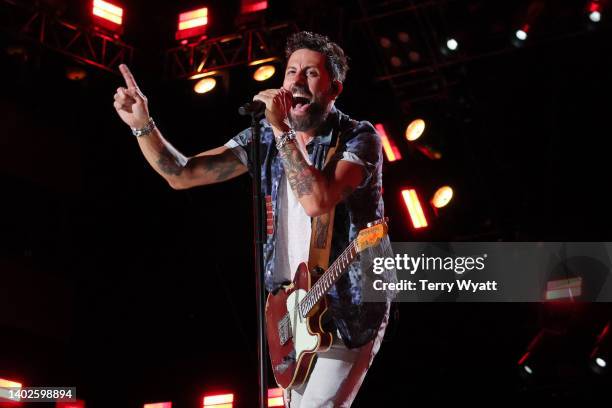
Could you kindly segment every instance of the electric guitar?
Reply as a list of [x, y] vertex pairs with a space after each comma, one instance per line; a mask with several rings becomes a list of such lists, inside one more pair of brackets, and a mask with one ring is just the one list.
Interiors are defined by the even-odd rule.
[[322, 325], [323, 317], [327, 310], [326, 294], [355, 258], [358, 253], [370, 247], [376, 246], [387, 233], [387, 218], [368, 223], [368, 227], [360, 231], [358, 235], [325, 272], [319, 276], [309, 271], [307, 263], [301, 263], [298, 267], [292, 283], [279, 289], [276, 293], [268, 295], [266, 306], [266, 328], [270, 358], [276, 382], [284, 389], [296, 388], [303, 384], [309, 373], [316, 353], [329, 350], [333, 340], [332, 334], [324, 331]]

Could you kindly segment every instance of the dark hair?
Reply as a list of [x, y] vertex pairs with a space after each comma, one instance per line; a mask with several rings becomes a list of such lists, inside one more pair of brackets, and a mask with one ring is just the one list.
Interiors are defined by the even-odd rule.
[[333, 42], [326, 36], [319, 34], [306, 31], [302, 31], [291, 35], [288, 39], [285, 49], [285, 53], [287, 60], [296, 50], [303, 49], [307, 49], [321, 53], [326, 56], [326, 67], [333, 80], [344, 82], [348, 68], [348, 59], [340, 46]]

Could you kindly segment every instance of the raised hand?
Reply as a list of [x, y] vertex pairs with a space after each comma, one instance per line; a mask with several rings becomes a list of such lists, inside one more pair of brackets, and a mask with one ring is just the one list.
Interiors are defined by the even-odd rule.
[[129, 69], [125, 64], [121, 64], [119, 67], [121, 73], [125, 81], [126, 87], [119, 87], [114, 96], [114, 106], [120, 118], [128, 125], [133, 128], [142, 128], [148, 124], [149, 114], [147, 100], [146, 96], [140, 91], [132, 74]]
[[273, 89], [263, 90], [254, 96], [253, 100], [257, 100], [265, 103], [266, 107], [265, 115], [271, 125], [275, 128], [283, 132], [290, 128], [288, 119], [288, 115], [292, 105], [292, 93], [283, 88], [278, 89]]

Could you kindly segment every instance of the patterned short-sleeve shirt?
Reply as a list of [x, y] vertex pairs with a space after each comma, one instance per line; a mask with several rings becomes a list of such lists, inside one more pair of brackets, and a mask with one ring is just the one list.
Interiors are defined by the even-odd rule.
[[[338, 147], [328, 166], [339, 160], [346, 160], [362, 165], [364, 175], [362, 183], [345, 199], [336, 206], [335, 212], [330, 263], [338, 257], [367, 223], [384, 217], [384, 205], [382, 197], [382, 148], [380, 136], [369, 122], [353, 120], [338, 110], [333, 108], [317, 136], [306, 147], [311, 161], [315, 167], [322, 170], [329, 148], [339, 139]], [[362, 302], [362, 285], [371, 275], [371, 266], [358, 257], [332, 287], [327, 296], [333, 322], [339, 331], [345, 344], [350, 348], [359, 347], [374, 338], [387, 309], [387, 302], [392, 301], [393, 293], [383, 293], [379, 302]], [[274, 293], [285, 283], [282, 273], [275, 273], [274, 268], [276, 220], [279, 187], [284, 171], [276, 146], [272, 128], [265, 118], [259, 122], [261, 133], [260, 147], [262, 192], [267, 197], [272, 209], [271, 227], [267, 229], [267, 237], [264, 247], [264, 269], [266, 289]], [[248, 153], [252, 134], [251, 128], [247, 128], [226, 143], [245, 165], [252, 169]], [[396, 281], [395, 271], [388, 271], [375, 278], [390, 281]], [[388, 238], [381, 245], [387, 253], [390, 249]]]

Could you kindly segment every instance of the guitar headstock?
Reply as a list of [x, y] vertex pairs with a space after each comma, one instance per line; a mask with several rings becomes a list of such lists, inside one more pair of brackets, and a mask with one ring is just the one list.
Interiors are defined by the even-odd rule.
[[355, 245], [358, 252], [360, 252], [368, 248], [378, 245], [382, 238], [386, 237], [388, 230], [388, 218], [387, 217], [368, 223], [368, 227], [360, 231], [355, 241]]

